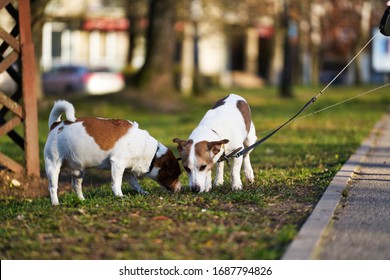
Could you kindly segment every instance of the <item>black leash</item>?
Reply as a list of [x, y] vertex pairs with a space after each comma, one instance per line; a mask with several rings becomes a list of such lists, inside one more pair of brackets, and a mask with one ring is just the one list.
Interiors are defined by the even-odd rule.
[[311, 105], [315, 102], [318, 98], [349, 66], [361, 53], [371, 42], [379, 33], [379, 32], [386, 36], [390, 36], [390, 1], [388, 1], [386, 5], [388, 6], [385, 11], [380, 23], [378, 32], [365, 44], [362, 48], [350, 61], [318, 94], [317, 96], [313, 97], [293, 116], [287, 121], [275, 129], [270, 133], [259, 140], [253, 144], [244, 149], [240, 147], [234, 150], [227, 155], [223, 154], [217, 162], [226, 161], [229, 165], [229, 159], [233, 157], [237, 158], [247, 153], [256, 147], [264, 142], [285, 126], [295, 119]]

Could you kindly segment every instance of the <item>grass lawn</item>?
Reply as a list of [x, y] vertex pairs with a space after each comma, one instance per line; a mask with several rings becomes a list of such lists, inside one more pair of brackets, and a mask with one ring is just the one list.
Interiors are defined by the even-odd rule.
[[[141, 180], [141, 184], [150, 194], [146, 196], [137, 194], [125, 183], [123, 187], [125, 198], [117, 198], [112, 195], [108, 172], [87, 172], [88, 176], [84, 182], [85, 202], [79, 202], [68, 186], [60, 194], [60, 207], [52, 207], [48, 196], [36, 198], [7, 196], [5, 191], [10, 185], [0, 186], [0, 259], [278, 259], [292, 240], [335, 174], [368, 134], [375, 123], [388, 108], [389, 96], [383, 88], [382, 90], [352, 101], [316, 115], [301, 119], [286, 127], [252, 152], [251, 156], [256, 178], [253, 185], [245, 185], [242, 191], [232, 192], [229, 188], [229, 176], [226, 174], [226, 185], [214, 188], [210, 193], [194, 194], [189, 191], [186, 175], [182, 174], [183, 192], [174, 195], [165, 191], [148, 179]], [[281, 124], [301, 108], [310, 98], [318, 93], [319, 88], [295, 88], [295, 99], [280, 99], [273, 87], [259, 90], [213, 90], [204, 98], [180, 98], [178, 105], [168, 110], [155, 110], [144, 102], [140, 102], [126, 94], [103, 96], [70, 98], [76, 109], [76, 116], [95, 116], [135, 120], [153, 136], [177, 152], [171, 140], [175, 137], [186, 139], [192, 130], [215, 101], [231, 92], [245, 96], [252, 109], [252, 116], [260, 139], [264, 132]], [[328, 89], [306, 113], [311, 112], [366, 91], [368, 87], [350, 88], [334, 87]], [[41, 103], [39, 112], [40, 146], [42, 150], [48, 130], [47, 121], [54, 98]], [[0, 151], [18, 157], [18, 153], [8, 139], [0, 139]]]

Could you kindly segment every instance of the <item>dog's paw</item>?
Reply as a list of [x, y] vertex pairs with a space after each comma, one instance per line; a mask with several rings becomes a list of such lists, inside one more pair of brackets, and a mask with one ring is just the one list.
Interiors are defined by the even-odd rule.
[[236, 185], [232, 185], [232, 190], [235, 191], [242, 190], [242, 185], [240, 184]]
[[254, 183], [255, 179], [254, 181], [254, 176], [253, 172], [249, 174], [245, 174], [245, 176], [247, 183]]
[[149, 192], [146, 191], [141, 189], [139, 192], [140, 194], [145, 195], [149, 195]]
[[244, 173], [246, 181], [250, 183], [253, 183], [254, 181], [254, 173], [252, 168], [246, 168], [245, 170], [244, 168]]
[[213, 182], [214, 186], [222, 186], [224, 184], [224, 180], [223, 179], [221, 180], [214, 180], [214, 184]]

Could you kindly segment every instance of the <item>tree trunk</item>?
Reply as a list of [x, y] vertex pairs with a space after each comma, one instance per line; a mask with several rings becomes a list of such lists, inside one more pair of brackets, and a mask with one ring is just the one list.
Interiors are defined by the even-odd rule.
[[283, 66], [281, 76], [281, 80], [279, 86], [279, 92], [280, 96], [284, 98], [288, 98], [293, 96], [292, 89], [292, 48], [289, 36], [289, 15], [288, 6], [285, 0], [284, 5], [283, 17], [282, 19], [284, 31], [284, 40], [283, 51], [284, 55], [283, 62]]
[[135, 44], [135, 40], [138, 34], [136, 30], [137, 28], [136, 26], [137, 22], [135, 18], [131, 16], [129, 16], [128, 19], [130, 23], [129, 32], [129, 46], [128, 53], [126, 61], [129, 66], [130, 64], [131, 66], [134, 55]]
[[195, 34], [194, 39], [194, 56], [193, 87], [193, 95], [197, 96], [201, 96], [205, 94], [203, 79], [202, 79], [200, 71], [199, 56], [199, 26], [197, 22], [195, 22], [194, 25], [194, 30]]
[[175, 36], [174, 28], [175, 20], [175, 0], [166, 0], [162, 1], [156, 0], [150, 0], [149, 23], [147, 34], [147, 42], [145, 63], [136, 77], [136, 83], [139, 87], [152, 93], [165, 94], [171, 94], [176, 91], [174, 84], [174, 66]]
[[[357, 54], [361, 48], [369, 39], [368, 39], [370, 32], [370, 25], [371, 13], [372, 7], [370, 2], [368, 1], [364, 1], [363, 5], [361, 10], [360, 31], [357, 36], [357, 42], [354, 46], [353, 50], [353, 54]], [[362, 53], [362, 54], [358, 56], [356, 61], [355, 76], [355, 84], [358, 85], [362, 84], [364, 81], [363, 82], [362, 72], [362, 68], [364, 67], [362, 59], [364, 54], [369, 55], [365, 52]]]

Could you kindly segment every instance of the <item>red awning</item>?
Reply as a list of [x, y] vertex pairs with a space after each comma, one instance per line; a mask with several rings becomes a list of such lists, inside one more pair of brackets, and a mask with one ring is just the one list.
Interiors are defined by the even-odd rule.
[[86, 19], [83, 23], [83, 27], [82, 25], [83, 30], [92, 31], [90, 30], [107, 31], [124, 31], [128, 30], [129, 26], [129, 23], [128, 19], [124, 18], [119, 19], [109, 18], [102, 18], [96, 19], [98, 18], [94, 19]]

